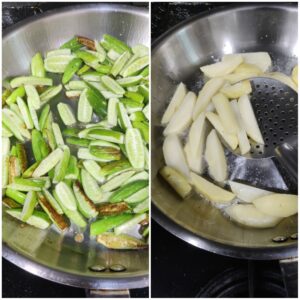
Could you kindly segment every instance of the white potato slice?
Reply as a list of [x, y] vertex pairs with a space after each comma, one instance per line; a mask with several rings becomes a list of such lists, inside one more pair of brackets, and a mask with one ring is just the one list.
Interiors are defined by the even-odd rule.
[[179, 172], [176, 170], [168, 166], [165, 166], [159, 170], [159, 172], [163, 177], [172, 187], [182, 198], [186, 198], [192, 191], [192, 187], [185, 177]]
[[243, 53], [229, 54], [224, 56], [222, 60], [224, 62], [232, 60], [235, 57], [242, 57], [244, 62], [245, 63], [254, 65], [261, 69], [262, 72], [266, 72], [272, 65], [272, 62], [270, 56], [267, 52], [251, 52], [249, 53]]
[[292, 79], [298, 86], [298, 65], [297, 65], [293, 68], [292, 73]]
[[175, 112], [182, 102], [187, 93], [187, 90], [185, 84], [181, 83], [177, 86], [177, 87], [173, 96], [166, 110], [165, 111], [161, 121], [162, 124], [165, 125], [169, 122]]
[[290, 77], [285, 74], [278, 72], [273, 72], [271, 73], [263, 74], [261, 77], [269, 78], [277, 80], [288, 86], [295, 91], [298, 92], [298, 88], [296, 84]]
[[258, 198], [268, 195], [273, 194], [272, 192], [265, 190], [261, 189], [248, 185], [233, 181], [228, 181], [229, 185], [233, 193], [241, 200], [248, 203], [252, 203], [252, 201]]
[[233, 111], [230, 105], [229, 101], [223, 94], [219, 93], [214, 96], [213, 95], [212, 101], [214, 105], [224, 127], [227, 132], [232, 134], [236, 134], [238, 131], [238, 124]]
[[235, 204], [225, 208], [225, 213], [234, 221], [238, 223], [248, 227], [259, 228], [271, 228], [277, 225], [282, 219], [282, 218], [267, 215], [259, 211], [254, 205], [250, 204]]
[[228, 173], [227, 172], [227, 164], [225, 155], [224, 150], [215, 130], [213, 128], [207, 137], [206, 141], [205, 156], [204, 156], [206, 161], [208, 165], [208, 171], [211, 178], [218, 182], [224, 182], [227, 178]]
[[214, 184], [200, 176], [192, 172], [191, 171], [190, 177], [191, 175], [191, 181], [195, 188], [198, 193], [199, 193], [209, 200], [214, 203], [228, 203], [232, 201], [235, 197], [236, 196], [232, 193]]
[[264, 144], [264, 141], [260, 130], [250, 101], [248, 95], [242, 95], [244, 96], [240, 97], [238, 103], [239, 111], [241, 115], [244, 126], [245, 129], [248, 135], [249, 136], [256, 142], [260, 144]]
[[205, 165], [203, 157], [203, 153], [202, 153], [198, 155], [193, 154], [192, 150], [191, 152], [191, 147], [189, 143], [189, 141], [184, 147], [184, 151], [186, 158], [186, 160], [191, 171], [192, 171], [201, 175], [204, 171], [205, 167]]
[[200, 69], [204, 74], [210, 78], [218, 77], [230, 74], [231, 73], [243, 62], [243, 59], [241, 55], [234, 55], [231, 57], [229, 57], [225, 60], [212, 64], [201, 67]]
[[207, 126], [206, 117], [204, 112], [201, 112], [198, 117], [192, 124], [189, 131], [188, 138], [189, 143], [191, 146], [191, 150], [194, 155], [202, 155], [203, 153], [205, 139], [207, 131]]
[[189, 178], [189, 172], [190, 172], [186, 162], [185, 156], [183, 151], [181, 143], [177, 135], [168, 135], [165, 139], [163, 145], [163, 153], [166, 164], [166, 165], [171, 167], [182, 173], [182, 174], [188, 178]]
[[242, 73], [247, 74], [245, 73], [251, 74], [255, 74], [257, 76], [263, 73], [260, 68], [253, 64], [243, 63], [242, 63], [235, 69], [234, 74], [238, 73]]
[[199, 92], [195, 106], [193, 113], [193, 120], [195, 120], [199, 114], [203, 111], [205, 111], [207, 107], [211, 102], [212, 97], [215, 95], [224, 84], [225, 83], [224, 79], [220, 78], [215, 78], [211, 79], [206, 83], [205, 84]]
[[214, 112], [215, 111], [215, 107], [213, 103], [211, 101], [206, 108], [205, 111], [206, 112]]
[[244, 80], [246, 80], [262, 75], [256, 75], [258, 74], [254, 72], [252, 73], [248, 72], [250, 73], [245, 72], [247, 73], [234, 73], [227, 75], [223, 77], [222, 78], [232, 84], [234, 84]]
[[256, 199], [254, 200], [253, 201], [254, 206], [260, 211], [268, 215], [278, 217], [288, 217], [297, 213], [298, 211], [298, 197], [297, 195], [285, 194], [270, 194], [272, 195], [267, 195]]
[[252, 88], [249, 80], [245, 80], [232, 85], [225, 86], [219, 91], [222, 93], [228, 98], [231, 99], [235, 99], [240, 97], [245, 94], [249, 94], [252, 92]]
[[207, 118], [213, 126], [221, 136], [227, 145], [233, 150], [235, 150], [238, 145], [238, 139], [236, 135], [228, 133], [225, 129], [221, 121], [220, 117], [216, 114], [212, 112], [207, 112], [206, 115]]
[[242, 155], [243, 155], [249, 152], [251, 148], [250, 142], [249, 142], [247, 134], [239, 111], [238, 106], [237, 100], [232, 100], [230, 103], [231, 106], [235, 114], [237, 122], [238, 122], [239, 129], [237, 135], [239, 146], [240, 151]]
[[192, 120], [193, 109], [196, 101], [196, 95], [192, 92], [188, 92], [185, 97], [183, 101], [174, 114], [171, 119], [164, 131], [164, 135], [175, 134], [179, 134], [181, 133], [191, 124]]

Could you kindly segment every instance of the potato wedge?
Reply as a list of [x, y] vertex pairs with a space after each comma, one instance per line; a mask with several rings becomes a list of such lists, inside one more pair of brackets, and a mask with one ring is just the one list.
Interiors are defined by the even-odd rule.
[[218, 77], [230, 74], [231, 73], [243, 62], [243, 59], [241, 55], [232, 55], [234, 56], [229, 56], [224, 60], [223, 61], [208, 65], [201, 67], [200, 69], [204, 74], [210, 78]]
[[272, 192], [265, 190], [261, 189], [248, 185], [233, 181], [228, 182], [233, 193], [241, 200], [248, 203], [252, 203], [252, 201], [258, 198], [268, 195], [273, 194]]
[[188, 141], [188, 143], [184, 146], [184, 151], [187, 163], [191, 171], [201, 175], [204, 171], [205, 167], [205, 163], [203, 157], [203, 151], [201, 154], [197, 155], [197, 154], [195, 155], [191, 150], [191, 146]]
[[177, 135], [168, 135], [165, 139], [163, 145], [163, 153], [166, 164], [166, 165], [171, 167], [175, 169], [181, 173], [188, 178], [189, 178], [190, 174], [188, 173], [190, 172], [186, 162], [185, 156], [182, 147], [181, 143]]
[[213, 126], [221, 136], [227, 145], [233, 150], [235, 150], [238, 145], [238, 139], [236, 135], [228, 133], [225, 129], [218, 115], [212, 112], [207, 112], [206, 115], [207, 118]]
[[197, 120], [196, 119], [201, 112], [205, 111], [208, 106], [211, 102], [212, 97], [215, 95], [224, 84], [225, 83], [224, 79], [220, 78], [215, 78], [211, 79], [206, 83], [205, 84], [199, 92], [195, 106], [193, 113], [193, 120]]
[[204, 143], [207, 131], [207, 127], [206, 117], [204, 112], [201, 112], [198, 117], [192, 124], [189, 131], [188, 137], [188, 141], [191, 147], [191, 152], [195, 155], [203, 155]]
[[205, 110], [205, 112], [214, 112], [215, 111], [215, 107], [213, 103], [211, 101], [207, 106]]
[[241, 81], [247, 80], [252, 78], [254, 77], [261, 76], [256, 74], [258, 73], [253, 72], [253, 73], [248, 72], [250, 73], [234, 73], [224, 76], [223, 79], [227, 81], [231, 84], [235, 84]]
[[238, 99], [238, 106], [244, 126], [245, 129], [248, 135], [249, 136], [256, 142], [260, 144], [264, 144], [264, 141], [259, 127], [250, 101], [248, 95], [244, 95]]
[[225, 55], [222, 60], [222, 61], [227, 62], [225, 61], [230, 61], [235, 57], [242, 57], [243, 61], [248, 64], [252, 64], [258, 67], [262, 72], [266, 72], [272, 65], [272, 62], [270, 56], [267, 52], [251, 52], [247, 53], [238, 53]]
[[249, 142], [247, 134], [243, 124], [241, 116], [239, 111], [238, 106], [237, 100], [232, 100], [230, 103], [231, 106], [235, 114], [237, 122], [238, 122], [239, 129], [237, 135], [239, 146], [240, 151], [242, 155], [243, 155], [249, 152], [251, 148], [250, 142]]
[[253, 201], [254, 206], [260, 211], [268, 215], [276, 217], [288, 217], [297, 213], [298, 211], [298, 197], [297, 195], [285, 194], [270, 194], [272, 195], [267, 195], [256, 199], [254, 200]]
[[165, 111], [161, 121], [161, 124], [166, 125], [170, 120], [175, 112], [178, 108], [182, 102], [187, 93], [187, 90], [185, 84], [181, 83], [176, 87], [175, 93], [171, 99], [169, 104], [166, 110]]
[[227, 98], [231, 99], [235, 99], [240, 97], [245, 94], [249, 94], [252, 92], [252, 88], [249, 80], [244, 80], [233, 85], [225, 86], [219, 91], [224, 94]]
[[257, 76], [263, 73], [259, 67], [253, 64], [246, 63], [242, 63], [236, 68], [233, 74], [241, 73], [246, 74], [255, 74]]
[[191, 182], [194, 186], [197, 192], [199, 193], [209, 200], [214, 203], [228, 203], [232, 201], [235, 197], [235, 195], [227, 190], [223, 189], [207, 180], [200, 176], [192, 172], [191, 173]]
[[232, 134], [236, 134], [238, 131], [238, 124], [234, 113], [230, 105], [229, 101], [223, 94], [219, 93], [214, 96], [213, 95], [212, 101], [214, 105], [224, 127], [227, 132]]
[[297, 65], [293, 68], [292, 72], [292, 76], [291, 74], [292, 79], [296, 84], [297, 86], [298, 84], [298, 65]]
[[273, 72], [271, 73], [263, 74], [261, 77], [269, 78], [277, 80], [288, 86], [295, 91], [298, 92], [298, 88], [296, 83], [287, 75], [283, 73], [277, 72]]
[[192, 187], [187, 180], [181, 173], [174, 169], [168, 166], [163, 166], [159, 171], [159, 172], [162, 176], [183, 199], [187, 197], [192, 191]]
[[179, 134], [183, 132], [190, 125], [192, 121], [192, 116], [194, 107], [196, 100], [196, 95], [192, 92], [188, 92], [185, 97], [183, 101], [174, 114], [171, 119], [164, 131], [164, 135], [175, 134]]
[[234, 221], [238, 223], [248, 227], [259, 228], [271, 228], [277, 225], [282, 219], [282, 218], [267, 215], [258, 210], [254, 205], [250, 204], [235, 204], [225, 208], [225, 213]]
[[217, 134], [215, 129], [212, 129], [208, 136], [206, 140], [205, 159], [208, 165], [208, 171], [211, 178], [218, 182], [224, 182], [227, 178], [228, 173], [227, 172], [227, 164], [225, 155], [224, 150], [220, 141]]

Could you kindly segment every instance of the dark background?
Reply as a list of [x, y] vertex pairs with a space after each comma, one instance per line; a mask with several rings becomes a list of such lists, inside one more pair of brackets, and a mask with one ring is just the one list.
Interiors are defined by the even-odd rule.
[[[179, 239], [168, 232], [152, 219], [152, 244], [151, 293], [152, 297], [202, 297], [206, 298], [225, 297], [286, 297], [286, 292], [284, 286], [278, 261], [250, 261], [231, 258], [218, 255], [197, 248]], [[151, 25], [152, 43], [162, 34], [172, 27], [189, 18], [197, 14], [230, 5], [230, 3], [162, 3], [156, 2], [151, 4]], [[297, 279], [294, 278], [295, 287], [294, 292], [297, 293]], [[248, 280], [248, 275], [255, 279], [254, 281]], [[235, 4], [246, 5], [249, 3], [234, 3]]]
[[[6, 260], [2, 258], [2, 297], [6, 298], [8, 297], [25, 298], [29, 297], [66, 298], [85, 297], [86, 295], [85, 290], [83, 289], [66, 286], [46, 280], [31, 274], [17, 267]], [[37, 2], [13, 2], [2, 2], [2, 26], [3, 30], [13, 25], [26, 18], [43, 13], [48, 10], [74, 5], [74, 3], [69, 3], [49, 2], [45, 3]], [[131, 297], [147, 298], [149, 294], [149, 288], [130, 290]], [[130, 5], [141, 6], [148, 6], [148, 3], [126, 3]], [[76, 1], [75, 5], [87, 4], [90, 2], [81, 3]]]

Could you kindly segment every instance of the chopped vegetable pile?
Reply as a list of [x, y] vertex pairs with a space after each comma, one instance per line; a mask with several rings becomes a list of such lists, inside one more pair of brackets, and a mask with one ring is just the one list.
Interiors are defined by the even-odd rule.
[[[220, 62], [201, 67], [201, 70], [208, 79], [198, 94], [188, 91], [184, 83], [179, 84], [166, 110], [163, 115], [161, 123], [165, 126], [164, 133], [163, 153], [166, 165], [160, 169], [160, 174], [182, 198], [186, 198], [192, 193], [192, 185], [198, 193], [218, 207], [224, 209], [225, 214], [238, 223], [249, 227], [264, 228], [276, 226], [283, 218], [288, 217], [297, 213], [297, 195], [279, 194], [236, 182], [228, 181], [228, 168], [224, 147], [241, 155], [249, 153], [251, 148], [250, 140], [258, 144], [265, 144], [250, 101], [250, 95], [252, 89], [249, 79], [256, 77], [272, 78], [280, 81], [297, 91], [298, 83], [298, 66], [294, 67], [291, 76], [276, 72], [266, 73], [272, 66], [271, 58], [267, 52], [256, 52], [225, 55]], [[205, 173], [209, 176], [210, 181], [203, 177]], [[230, 191], [223, 187], [229, 183]]]
[[96, 241], [109, 248], [118, 249], [137, 249], [147, 247], [149, 227], [148, 213], [149, 209], [148, 171], [149, 127], [149, 49], [143, 45], [129, 46], [111, 35], [105, 34], [100, 42], [89, 38], [76, 36], [57, 49], [47, 52], [44, 58], [41, 53], [34, 54], [31, 63], [31, 75], [6, 79], [4, 83], [5, 89], [2, 95], [2, 161], [3, 165], [2, 174], [3, 204], [7, 207], [6, 212], [13, 217], [38, 228], [45, 229], [52, 225], [62, 232], [72, 227], [79, 232], [89, 228], [91, 236], [97, 236]]

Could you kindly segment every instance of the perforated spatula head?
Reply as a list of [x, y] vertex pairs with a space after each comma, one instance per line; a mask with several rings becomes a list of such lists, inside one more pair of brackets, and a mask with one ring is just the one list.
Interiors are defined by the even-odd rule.
[[[297, 177], [298, 147], [298, 120], [297, 116], [298, 106], [298, 96], [297, 92], [287, 85], [276, 79], [260, 77], [251, 78], [252, 92], [250, 96], [251, 103], [263, 137], [265, 144], [263, 145], [251, 141], [251, 148], [249, 157], [242, 157], [229, 152], [227, 159], [229, 163], [230, 177], [231, 180], [239, 180], [260, 187], [286, 191], [290, 189], [292, 185], [289, 181], [292, 181], [294, 186], [297, 185]], [[277, 162], [273, 157], [277, 157], [279, 162], [287, 172], [289, 178], [282, 174], [282, 169], [279, 170]]]
[[295, 91], [287, 85], [278, 80], [269, 78], [258, 77], [251, 79], [252, 93], [250, 98], [265, 144], [263, 145], [257, 144], [253, 142], [251, 146], [251, 156], [256, 158], [269, 157], [276, 155], [274, 151], [276, 147], [293, 137], [297, 140], [298, 131], [297, 126], [298, 96], [296, 91]]

